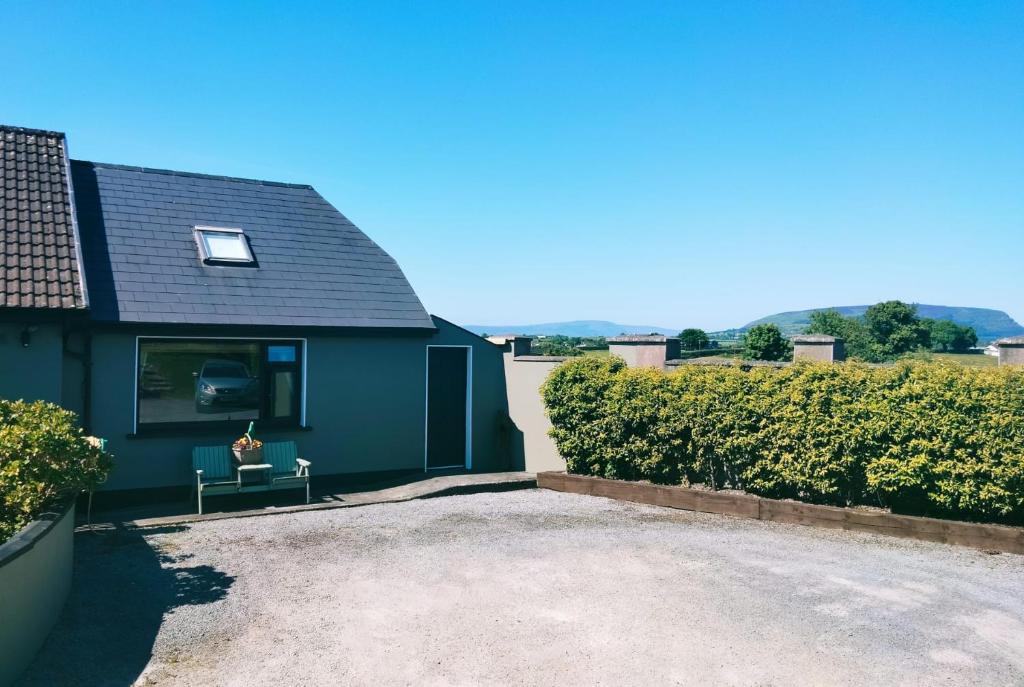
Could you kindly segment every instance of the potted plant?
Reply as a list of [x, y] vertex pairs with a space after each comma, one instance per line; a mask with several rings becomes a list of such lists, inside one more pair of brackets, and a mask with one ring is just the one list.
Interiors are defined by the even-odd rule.
[[262, 452], [263, 442], [253, 437], [255, 423], [251, 422], [246, 433], [232, 444], [232, 451], [234, 458], [239, 464], [246, 465], [258, 464], [262, 463]]

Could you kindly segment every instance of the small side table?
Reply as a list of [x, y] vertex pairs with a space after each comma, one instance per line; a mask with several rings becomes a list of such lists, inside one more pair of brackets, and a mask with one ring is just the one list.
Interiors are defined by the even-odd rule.
[[[238, 489], [241, 490], [246, 486], [258, 486], [269, 485], [271, 471], [273, 467], [272, 464], [242, 464], [236, 465]], [[249, 480], [244, 479], [243, 475], [254, 474], [257, 479]]]

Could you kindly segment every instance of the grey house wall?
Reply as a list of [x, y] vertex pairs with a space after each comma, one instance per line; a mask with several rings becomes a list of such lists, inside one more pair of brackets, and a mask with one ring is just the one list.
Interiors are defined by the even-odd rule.
[[[507, 410], [500, 348], [437, 317], [435, 334], [427, 336], [289, 335], [306, 339], [306, 422], [311, 431], [261, 431], [257, 421], [257, 435], [268, 440], [295, 440], [302, 456], [313, 462], [312, 476], [380, 471], [424, 469], [426, 376], [427, 345], [464, 345], [472, 347], [472, 469], [477, 472], [508, 469], [509, 451], [498, 430]], [[110, 490], [189, 485], [191, 481], [191, 453], [193, 446], [228, 444], [245, 430], [244, 423], [228, 431], [213, 434], [184, 431], [175, 436], [127, 436], [133, 432], [136, 336], [152, 334], [143, 330], [95, 332], [93, 343], [92, 407], [93, 433], [106, 439], [117, 464], [104, 488]], [[259, 332], [233, 327], [226, 336], [267, 336], [266, 330]]]
[[0, 323], [0, 398], [9, 399], [43, 400], [62, 403], [62, 326], [55, 323], [31, 323], [29, 347], [22, 346], [22, 333], [27, 323]]

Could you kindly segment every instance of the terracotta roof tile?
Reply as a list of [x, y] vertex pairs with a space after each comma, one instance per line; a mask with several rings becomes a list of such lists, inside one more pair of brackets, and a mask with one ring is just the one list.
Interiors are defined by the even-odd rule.
[[78, 261], [74, 218], [71, 209], [65, 138], [62, 133], [10, 127], [0, 125], [0, 307], [80, 309], [87, 305]]

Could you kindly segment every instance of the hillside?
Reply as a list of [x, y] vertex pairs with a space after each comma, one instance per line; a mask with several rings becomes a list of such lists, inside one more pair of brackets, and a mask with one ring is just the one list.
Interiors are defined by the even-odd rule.
[[533, 336], [540, 335], [560, 335], [576, 337], [610, 337], [622, 334], [642, 334], [659, 333], [669, 335], [679, 334], [677, 329], [646, 325], [629, 325], [597, 320], [583, 320], [523, 325], [464, 325], [465, 328], [477, 334], [520, 334]]
[[[600, 320], [572, 321], [514, 325], [465, 325], [466, 329], [478, 334], [489, 334], [560, 335], [578, 337], [610, 337], [622, 334], [641, 334], [658, 333], [675, 336], [681, 329], [651, 325], [630, 325]], [[973, 327], [979, 336], [979, 342], [985, 343], [1002, 337], [1024, 335], [1024, 328], [1004, 312], [992, 309], [918, 304], [918, 314], [923, 317], [949, 320], [959, 324]], [[712, 339], [725, 341], [739, 339], [747, 329], [757, 324], [776, 323], [786, 336], [801, 333], [808, 323], [813, 309], [779, 313], [756, 320], [738, 328], [709, 333]], [[869, 305], [840, 306], [833, 308], [846, 316], [862, 316]]]
[[[918, 304], [918, 315], [927, 318], [949, 320], [959, 324], [973, 327], [982, 343], [1003, 337], [1024, 335], [1024, 328], [1003, 311], [981, 308]], [[810, 315], [816, 310], [803, 310], [774, 314], [749, 323], [741, 329], [747, 329], [758, 324], [771, 323], [777, 324], [786, 336], [802, 332], [809, 322]], [[832, 308], [847, 316], [862, 316], [869, 306], [865, 305], [841, 306]]]

